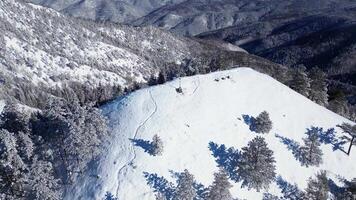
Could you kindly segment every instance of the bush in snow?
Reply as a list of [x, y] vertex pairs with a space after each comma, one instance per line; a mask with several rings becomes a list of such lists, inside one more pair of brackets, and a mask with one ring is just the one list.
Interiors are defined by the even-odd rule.
[[306, 189], [304, 199], [313, 200], [327, 200], [329, 195], [328, 196], [329, 190], [328, 179], [325, 171], [322, 171], [317, 174], [315, 180], [314, 178], [310, 178], [308, 182], [308, 185]]
[[247, 147], [242, 148], [241, 160], [239, 163], [237, 172], [240, 176], [242, 180], [242, 187], [246, 186], [250, 189], [253, 188], [259, 191], [262, 189], [268, 189], [269, 185], [274, 179], [276, 175], [275, 170], [275, 160], [273, 156], [273, 151], [268, 148], [264, 138], [257, 135], [253, 140], [249, 142]]
[[301, 161], [302, 165], [307, 166], [305, 167], [312, 166], [319, 166], [322, 162], [322, 155], [323, 155], [322, 151], [320, 147], [321, 144], [319, 138], [318, 132], [310, 132], [307, 138], [303, 138], [304, 144], [301, 148], [300, 146], [300, 156], [299, 160]]
[[153, 156], [162, 155], [163, 151], [163, 143], [161, 139], [158, 135], [154, 135], [151, 143], [151, 153]]
[[258, 115], [252, 122], [250, 126], [253, 126], [249, 128], [257, 133], [269, 133], [272, 128], [272, 122], [269, 117], [269, 115], [267, 111], [264, 111]]
[[196, 190], [194, 187], [194, 177], [193, 175], [189, 173], [189, 171], [185, 169], [178, 177], [176, 190], [175, 193], [174, 200], [192, 200], [197, 196], [196, 191]]
[[228, 175], [224, 169], [220, 169], [219, 172], [215, 173], [214, 176], [214, 180], [212, 184], [209, 188], [208, 191], [207, 200], [231, 200], [232, 198], [232, 196], [229, 190], [232, 186], [228, 179]]

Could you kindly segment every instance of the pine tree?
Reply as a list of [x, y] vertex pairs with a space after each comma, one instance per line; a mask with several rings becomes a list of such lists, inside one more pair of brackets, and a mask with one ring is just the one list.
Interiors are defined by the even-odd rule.
[[343, 91], [339, 90], [334, 91], [330, 92], [328, 107], [331, 110], [343, 116], [349, 116], [350, 112], [350, 107], [349, 109], [348, 102], [346, 96]]
[[327, 77], [325, 73], [319, 68], [317, 67], [315, 67], [311, 69], [309, 73], [309, 77], [311, 81], [310, 86], [309, 98], [320, 105], [324, 106], [328, 104], [328, 93], [326, 78]]
[[214, 174], [214, 180], [212, 184], [209, 188], [207, 199], [208, 200], [232, 200], [232, 196], [230, 193], [229, 189], [232, 188], [232, 184], [229, 182], [227, 173], [226, 172], [224, 169], [220, 169], [219, 172]]
[[0, 116], [0, 128], [8, 130], [8, 131], [13, 133], [17, 133], [21, 131], [24, 132], [28, 132], [28, 125], [27, 127], [28, 122], [27, 118], [24, 114], [19, 111], [18, 112], [18, 107], [16, 104], [12, 103], [7, 103], [3, 110], [3, 111]]
[[156, 134], [155, 136], [154, 134], [152, 141], [151, 146], [152, 144], [152, 150], [151, 154], [155, 156], [160, 155], [162, 155], [163, 151], [163, 143], [160, 137]]
[[166, 77], [165, 73], [161, 71], [158, 76], [157, 83], [158, 84], [164, 84], [166, 81]]
[[350, 155], [351, 149], [353, 145], [356, 145], [356, 125], [352, 125], [347, 123], [342, 123], [344, 124], [338, 126], [344, 131], [342, 132], [344, 132], [348, 134], [349, 135], [344, 135], [344, 136], [340, 138], [343, 140], [349, 142], [349, 147], [347, 153], [347, 155]]
[[249, 189], [254, 188], [258, 191], [262, 189], [268, 189], [269, 185], [274, 179], [276, 175], [275, 170], [275, 160], [273, 156], [273, 151], [268, 148], [264, 138], [257, 135], [253, 140], [249, 142], [247, 147], [242, 148], [242, 154], [240, 163], [239, 163], [237, 172], [240, 176], [242, 180], [242, 185], [243, 187], [247, 186]]
[[290, 83], [290, 87], [297, 92], [307, 97], [309, 96], [310, 86], [310, 80], [307, 75], [305, 66], [302, 65], [295, 69], [294, 74]]
[[328, 198], [329, 187], [328, 183], [328, 179], [325, 171], [322, 171], [316, 175], [316, 179], [310, 178], [308, 182], [308, 185], [306, 190], [304, 199], [309, 200], [327, 200]]
[[322, 151], [320, 147], [321, 144], [319, 140], [319, 136], [317, 132], [313, 131], [311, 131], [307, 138], [303, 138], [304, 144], [305, 145], [300, 148], [300, 159], [301, 163], [307, 167], [310, 166], [319, 166], [322, 162], [322, 155], [323, 155]]
[[258, 133], [268, 133], [272, 128], [272, 121], [270, 120], [269, 115], [267, 111], [264, 111], [258, 115], [254, 121], [252, 125], [253, 126], [253, 130]]
[[174, 200], [192, 200], [197, 196], [196, 191], [194, 187], [194, 176], [191, 174], [189, 172], [186, 168], [184, 171], [184, 172], [179, 175], [177, 182], [177, 186], [175, 194]]

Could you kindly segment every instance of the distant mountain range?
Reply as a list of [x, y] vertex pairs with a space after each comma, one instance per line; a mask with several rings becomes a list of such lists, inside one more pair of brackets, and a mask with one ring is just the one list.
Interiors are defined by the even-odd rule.
[[315, 1], [303, 0], [187, 0], [173, 0], [169, 1], [149, 0], [140, 1], [130, 0], [90, 0], [68, 0], [64, 1], [54, 0], [26, 0], [34, 3], [50, 7], [67, 14], [77, 17], [101, 21], [112, 21], [137, 26], [155, 26], [179, 35], [195, 36], [202, 39], [209, 39], [211, 44], [215, 40], [228, 42], [242, 47], [250, 53], [266, 58], [277, 63], [292, 67], [304, 65], [309, 69], [316, 66], [322, 69], [328, 74], [329, 82], [329, 89], [335, 91], [341, 91], [347, 95], [350, 103], [354, 104], [356, 100], [356, 22], [356, 2], [352, 0], [319, 0]]

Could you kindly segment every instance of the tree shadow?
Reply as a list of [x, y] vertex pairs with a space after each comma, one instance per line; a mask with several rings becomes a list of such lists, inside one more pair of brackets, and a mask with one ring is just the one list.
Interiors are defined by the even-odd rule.
[[227, 149], [225, 145], [224, 144], [220, 145], [217, 144], [213, 142], [209, 142], [209, 150], [212, 151], [212, 155], [216, 158], [216, 162], [218, 166], [218, 167], [222, 167], [226, 172], [228, 172], [230, 179], [236, 182], [237, 182], [241, 179], [240, 178], [237, 173], [237, 167], [241, 157], [241, 152], [240, 152], [232, 147], [231, 147]]
[[[347, 189], [346, 187], [341, 187], [336, 184], [332, 179], [328, 179], [328, 184], [330, 192], [336, 197], [340, 196], [341, 195], [346, 193]], [[343, 181], [347, 183], [346, 179], [345, 181], [344, 179]]]
[[312, 126], [311, 128], [307, 128], [307, 130], [305, 134], [309, 135], [316, 134], [320, 137], [319, 138], [320, 143], [325, 144], [330, 144], [334, 147], [332, 147], [333, 151], [339, 150], [345, 153], [347, 153], [346, 152], [343, 147], [344, 144], [348, 142], [344, 140], [340, 140], [335, 134], [335, 129], [333, 128], [327, 129], [329, 130], [324, 131], [323, 128], [317, 127]]
[[292, 184], [283, 179], [281, 176], [279, 176], [276, 178], [276, 182], [278, 186], [281, 190], [281, 192], [283, 196], [284, 197], [280, 199], [282, 199], [297, 200], [302, 199], [303, 193], [303, 191], [299, 189], [297, 185], [296, 184]]
[[161, 177], [154, 173], [143, 172], [144, 176], [146, 179], [148, 185], [152, 188], [153, 188], [155, 193], [159, 193], [165, 196], [167, 200], [168, 199], [172, 199], [174, 196], [175, 191], [175, 187], [173, 183], [170, 182], [162, 176]]
[[301, 145], [297, 142], [293, 140], [286, 137], [280, 136], [282, 135], [275, 134], [275, 138], [276, 137], [280, 139], [282, 143], [286, 145], [288, 150], [292, 151], [292, 153], [297, 160], [300, 161], [302, 156], [300, 149], [301, 149]]
[[255, 121], [256, 123], [256, 118], [252, 116], [243, 114], [242, 117], [244, 121], [245, 124], [249, 126], [249, 130], [252, 132], [256, 132], [256, 128]]
[[[148, 185], [152, 188], [153, 188], [155, 193], [159, 193], [161, 194], [168, 200], [174, 199], [176, 190], [176, 187], [174, 183], [170, 182], [165, 178], [162, 175], [161, 177], [154, 173], [143, 172], [144, 176], [146, 179]], [[195, 188], [197, 196], [193, 199], [198, 200], [204, 200], [208, 192], [208, 188], [202, 184], [194, 181], [193, 186]], [[180, 178], [181, 173], [177, 172], [172, 171], [174, 170], [169, 170], [169, 173], [170, 171], [172, 177], [176, 179], [178, 181], [179, 176]]]
[[144, 152], [146, 152], [151, 155], [153, 155], [154, 147], [150, 141], [141, 139], [129, 139], [134, 145], [142, 148], [143, 150], [144, 148]]

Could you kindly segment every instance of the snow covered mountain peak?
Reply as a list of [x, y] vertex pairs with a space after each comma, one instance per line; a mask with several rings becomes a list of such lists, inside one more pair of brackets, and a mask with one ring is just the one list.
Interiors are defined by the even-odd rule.
[[[308, 178], [320, 170], [326, 170], [329, 178], [337, 183], [337, 176], [352, 178], [355, 167], [356, 154], [347, 155], [339, 149], [335, 150], [332, 144], [325, 143], [321, 145], [323, 162], [319, 167], [311, 166], [307, 167], [302, 165], [294, 156], [293, 151], [286, 141], [298, 143], [302, 143], [308, 129], [319, 128], [326, 132], [332, 130], [335, 137], [343, 134], [335, 125], [350, 121], [314, 103], [268, 76], [247, 68], [239, 68], [233, 70], [225, 71], [179, 79], [165, 84], [140, 90], [106, 105], [102, 109], [109, 119], [112, 135], [111, 143], [107, 147], [103, 157], [72, 188], [67, 194], [67, 199], [99, 199], [104, 197], [105, 193], [109, 192], [121, 199], [130, 200], [155, 199], [153, 190], [164, 191], [163, 185], [159, 185], [159, 177], [163, 177], [169, 182], [175, 183], [174, 173], [181, 172], [187, 168], [194, 176], [196, 181], [202, 184], [206, 187], [212, 183], [214, 172], [218, 171], [216, 159], [220, 158], [219, 153], [214, 151], [213, 144], [222, 145], [239, 150], [259, 134], [252, 132], [248, 124], [249, 117], [254, 117], [265, 110], [269, 113], [273, 124], [272, 130], [267, 134], [260, 134], [266, 140], [269, 148], [273, 151], [276, 162], [276, 174], [289, 183], [296, 184], [301, 190], [306, 187]], [[281, 197], [281, 186], [278, 181], [271, 184], [268, 190], [257, 191], [253, 189], [241, 188], [241, 182], [234, 182], [230, 180], [233, 184], [231, 191], [234, 197], [241, 199], [262, 199], [263, 193], [270, 193]], [[164, 146], [162, 156], [153, 156], [149, 154], [147, 147], [148, 143], [156, 133], [162, 140]], [[181, 87], [182, 93], [176, 89]], [[148, 186], [150, 181], [153, 187]]]

